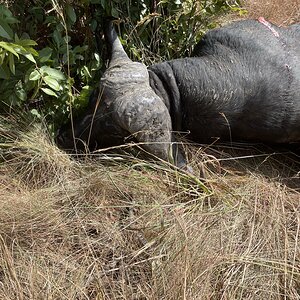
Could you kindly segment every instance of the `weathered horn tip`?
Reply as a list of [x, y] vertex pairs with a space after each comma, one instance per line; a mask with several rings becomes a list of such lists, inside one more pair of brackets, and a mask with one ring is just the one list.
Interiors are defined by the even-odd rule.
[[113, 20], [106, 20], [108, 21], [104, 23], [104, 32], [106, 41], [107, 41], [111, 46], [117, 37], [118, 39], [114, 26]]
[[116, 59], [121, 58], [126, 60], [130, 60], [127, 55], [119, 39], [116, 31], [114, 25], [114, 20], [108, 20], [105, 25], [104, 28], [105, 38], [110, 48], [111, 52], [111, 63], [113, 63]]

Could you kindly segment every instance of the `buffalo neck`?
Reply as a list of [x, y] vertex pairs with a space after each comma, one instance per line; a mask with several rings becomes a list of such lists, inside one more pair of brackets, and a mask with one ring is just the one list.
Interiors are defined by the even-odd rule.
[[[218, 106], [218, 102], [216, 98], [228, 98], [227, 92], [225, 88], [226, 84], [215, 79], [221, 77], [219, 73], [226, 72], [226, 66], [223, 66], [222, 62], [216, 61], [210, 61], [202, 57], [193, 57], [191, 58], [181, 58], [155, 64], [148, 68], [149, 78], [151, 87], [155, 92], [163, 101], [169, 110], [172, 120], [173, 130], [178, 131], [187, 130], [185, 123], [186, 113], [190, 110], [187, 106], [193, 106], [193, 102], [201, 103], [201, 109], [206, 110], [206, 105], [210, 109], [214, 110], [213, 106]], [[237, 89], [236, 87], [231, 89]]]
[[172, 121], [172, 127], [174, 131], [182, 131], [182, 124], [181, 101], [180, 94], [176, 80], [172, 69], [168, 62], [164, 62], [162, 63], [154, 64], [148, 68], [150, 86], [155, 92], [162, 100], [165, 104], [170, 114]]

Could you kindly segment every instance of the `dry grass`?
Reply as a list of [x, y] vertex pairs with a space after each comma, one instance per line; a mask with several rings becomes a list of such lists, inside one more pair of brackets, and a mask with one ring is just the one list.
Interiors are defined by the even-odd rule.
[[300, 22], [300, 0], [244, 0], [244, 4], [245, 8], [249, 11], [248, 17], [253, 18], [263, 17], [269, 21], [281, 26], [283, 26], [298, 22]]
[[230, 150], [223, 146], [206, 149], [199, 147], [189, 147], [191, 163], [196, 173], [205, 173], [205, 188], [194, 178], [177, 172], [167, 166], [157, 165], [126, 157], [120, 162], [113, 157], [108, 161], [101, 156], [74, 160], [55, 147], [41, 125], [17, 125], [20, 120], [5, 122], [1, 121], [1, 136], [5, 144], [1, 144], [0, 192], [0, 299], [185, 299], [299, 299], [300, 281], [300, 254], [299, 239], [300, 219], [299, 168], [299, 163], [291, 156], [264, 155], [253, 157], [253, 153], [259, 154], [257, 149], [244, 150], [241, 146]]
[[[273, 149], [240, 145], [212, 147], [208, 148], [193, 146], [188, 147], [190, 162], [197, 174], [205, 174], [204, 187], [200, 180], [167, 167], [128, 157], [84, 157], [76, 160], [62, 152], [52, 143], [43, 125], [27, 124], [18, 119], [0, 121], [0, 299], [8, 300], [43, 299], [75, 300], [88, 299], [150, 299], [182, 300], [203, 299], [300, 299], [300, 196], [299, 157], [289, 154], [276, 154]], [[293, 11], [289, 10], [297, 1], [272, 2], [273, 7], [281, 10], [279, 15], [263, 2], [253, 2], [247, 4], [252, 17], [262, 16], [280, 24], [287, 24], [299, 17], [299, 4]]]

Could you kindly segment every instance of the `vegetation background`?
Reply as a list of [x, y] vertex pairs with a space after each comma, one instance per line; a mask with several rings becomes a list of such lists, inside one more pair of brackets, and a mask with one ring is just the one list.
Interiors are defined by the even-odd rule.
[[76, 160], [57, 149], [53, 142], [53, 133], [71, 114], [76, 115], [87, 105], [89, 94], [98, 83], [107, 62], [107, 53], [103, 37], [103, 23], [109, 15], [120, 19], [118, 30], [123, 44], [131, 58], [148, 64], [189, 54], [193, 46], [207, 30], [236, 19], [263, 17], [282, 26], [300, 21], [300, 0], [267, 1], [179, 0], [110, 0], [1, 0], [0, 5], [0, 162], [0, 299], [300, 299], [300, 233], [299, 156], [257, 145], [186, 145], [187, 154], [196, 174], [205, 175], [205, 179], [184, 174], [166, 165], [142, 161], [129, 155], [116, 156], [103, 154], [84, 156]]
[[52, 123], [54, 129], [67, 119], [72, 109], [75, 114], [87, 105], [89, 93], [98, 83], [107, 61], [107, 57], [103, 35], [103, 26], [107, 17], [119, 18], [121, 21], [118, 29], [126, 50], [133, 59], [149, 64], [159, 60], [174, 58], [189, 54], [193, 46], [205, 31], [217, 25], [215, 18], [225, 12], [237, 10], [242, 11], [236, 1], [213, 0], [207, 1], [197, 1], [191, 0], [185, 1], [129, 0], [125, 1], [115, 0], [108, 1], [94, 0], [41, 0], [3, 1], [0, 10], [0, 35], [1, 39], [0, 52], [0, 92], [2, 96], [1, 109], [8, 112], [13, 107], [25, 108], [38, 118], [46, 117], [48, 124]]

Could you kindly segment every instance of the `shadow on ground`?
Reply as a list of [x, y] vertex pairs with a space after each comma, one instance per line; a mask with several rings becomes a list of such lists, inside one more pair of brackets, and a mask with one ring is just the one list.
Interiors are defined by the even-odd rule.
[[271, 180], [276, 181], [300, 192], [300, 145], [296, 144], [289, 146], [278, 146], [258, 144], [240, 143], [231, 143], [229, 144], [221, 144], [209, 146], [198, 145], [198, 146], [193, 145], [189, 148], [191, 160], [194, 161], [199, 161], [199, 155], [202, 155], [202, 163], [209, 169], [223, 173], [233, 173], [236, 175], [243, 175], [251, 173], [261, 175]]

